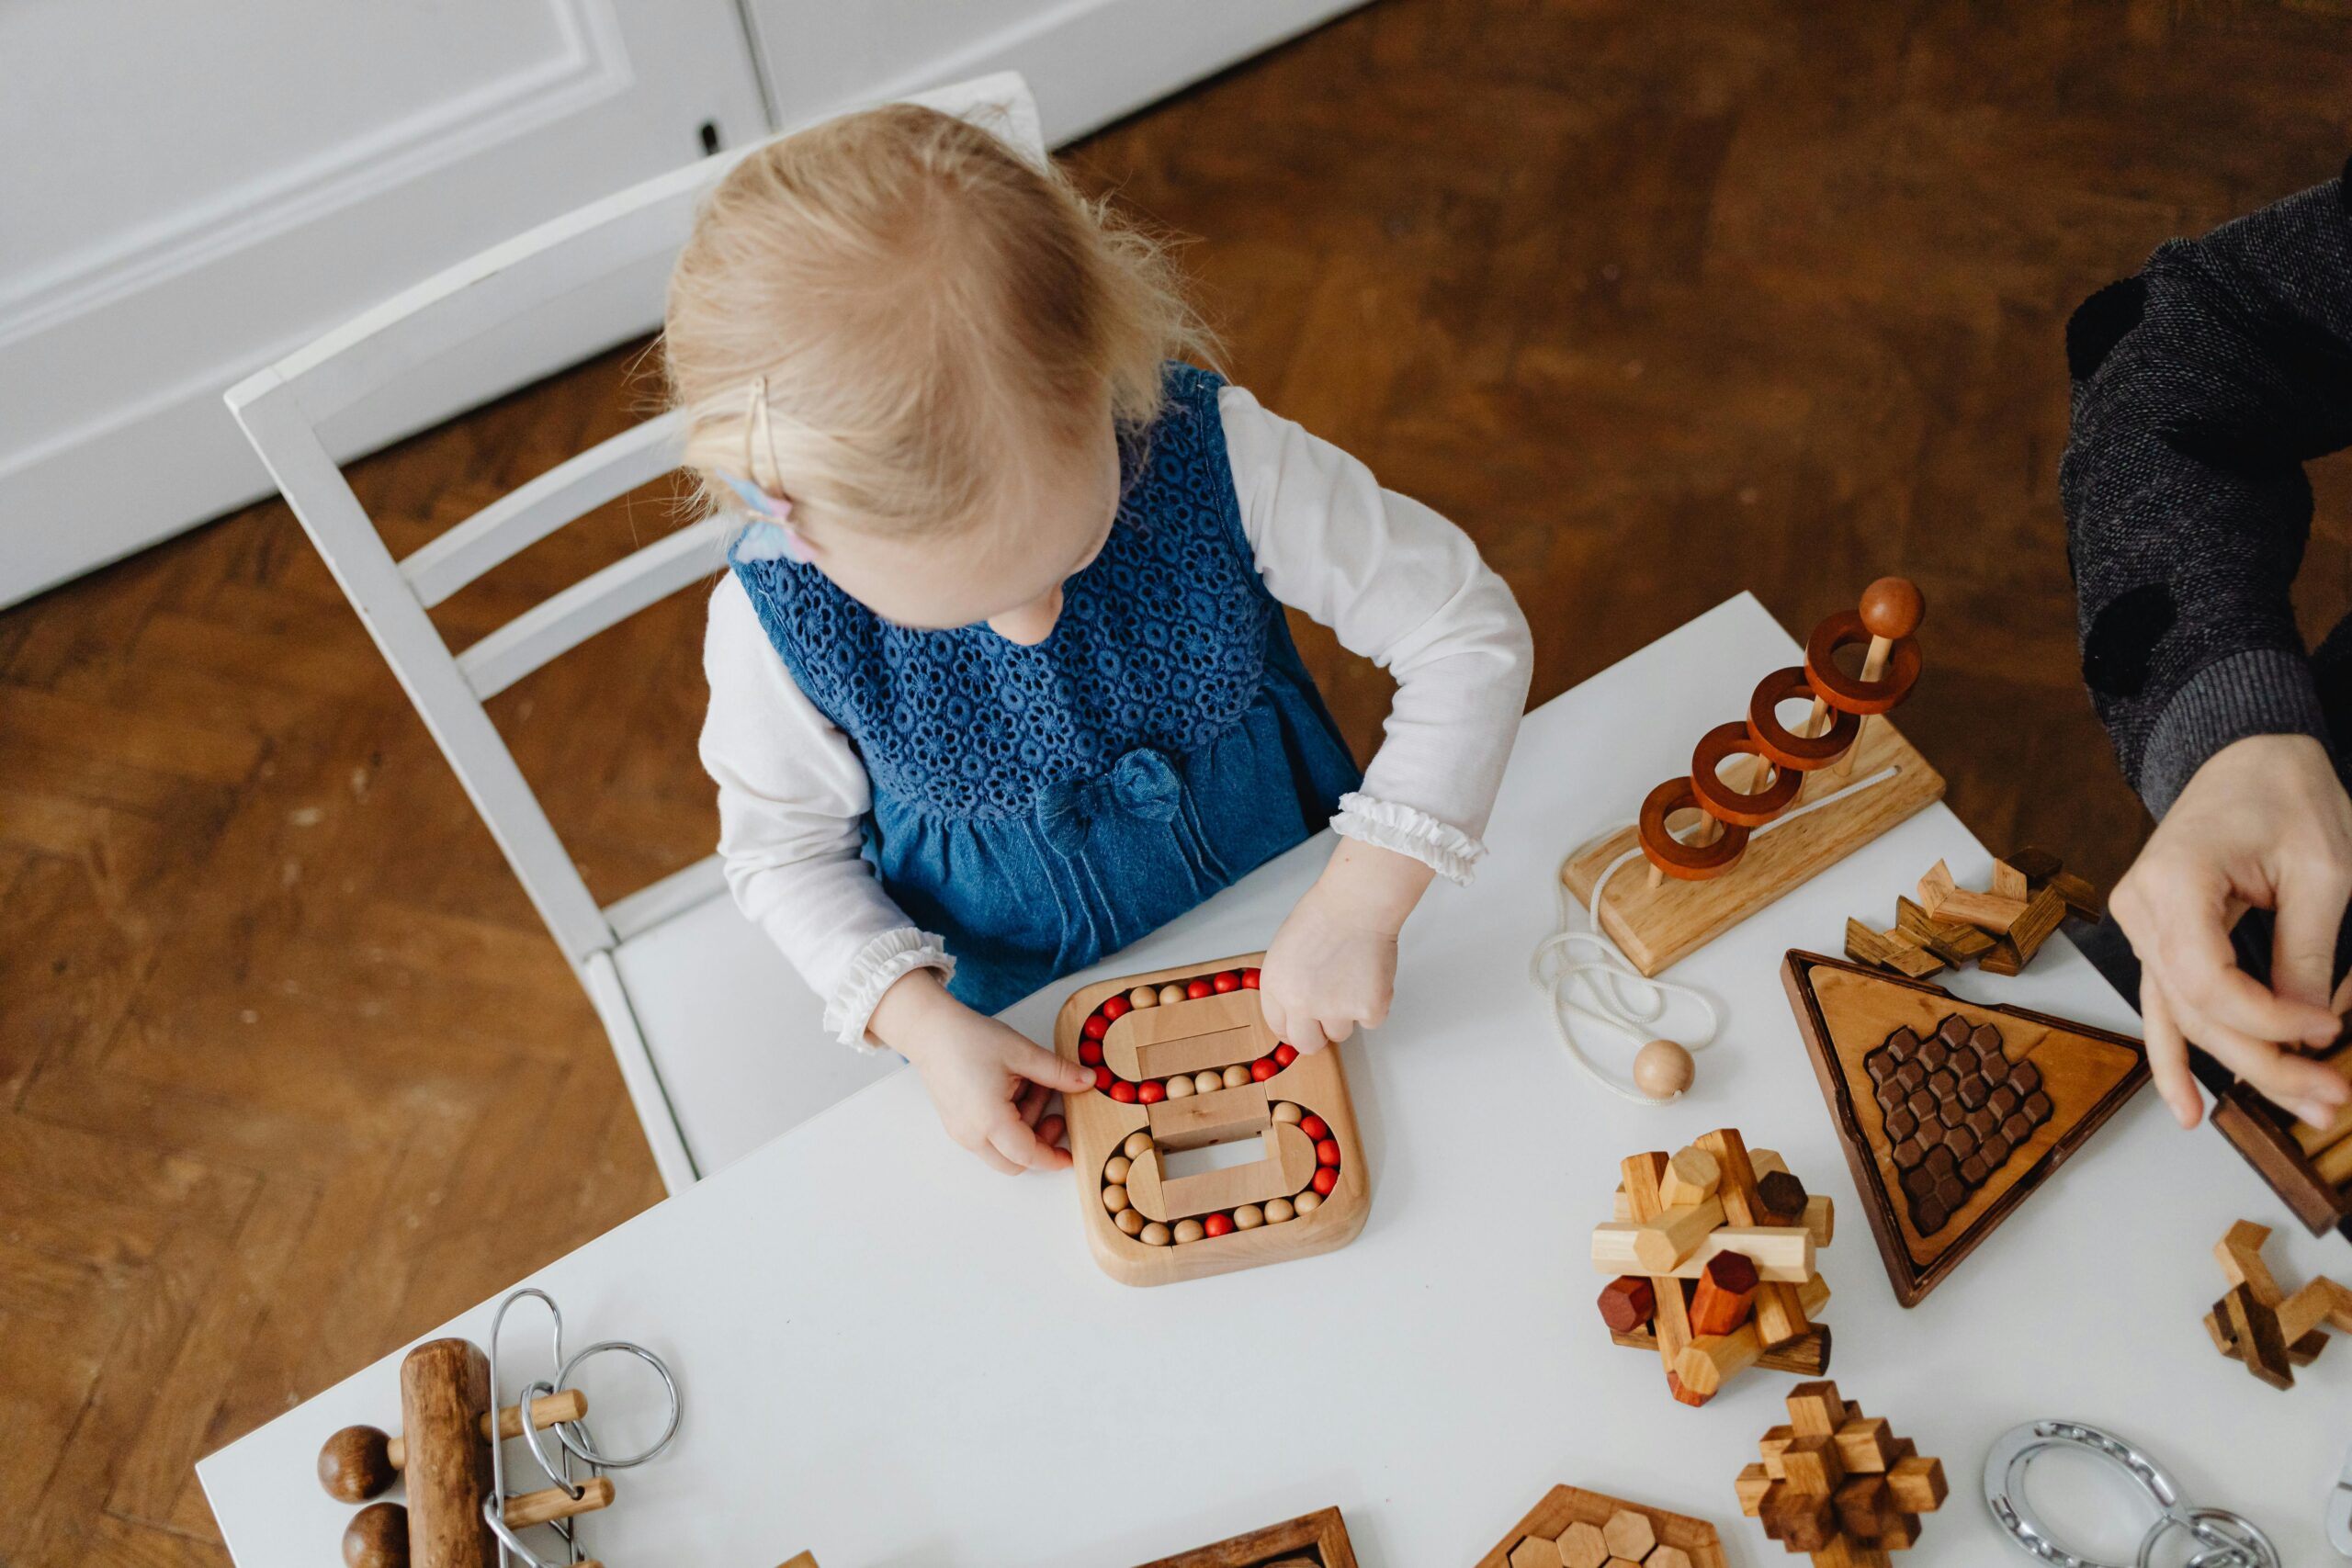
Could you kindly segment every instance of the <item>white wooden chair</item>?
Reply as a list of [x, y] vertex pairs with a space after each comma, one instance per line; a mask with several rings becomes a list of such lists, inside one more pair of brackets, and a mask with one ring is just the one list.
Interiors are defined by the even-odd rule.
[[[859, 1055], [821, 1034], [820, 1002], [730, 899], [715, 854], [609, 906], [598, 907], [482, 705], [491, 695], [628, 615], [719, 570], [728, 522], [714, 517], [680, 530], [572, 584], [453, 657], [426, 611], [534, 542], [676, 466], [680, 420], [665, 413], [580, 454], [510, 492], [401, 560], [395, 560], [318, 434], [334, 416], [443, 355], [481, 353], [485, 340], [522, 341], [534, 306], [574, 289], [648, 289], [642, 320], [659, 320], [662, 281], [689, 234], [699, 199], [750, 147], [722, 152], [554, 220], [442, 272], [229, 389], [226, 401], [429, 728], [588, 993], [608, 1033], [663, 1180], [673, 1193], [881, 1075], [899, 1059]], [[918, 101], [982, 122], [1038, 160], [1046, 156], [1037, 109], [1023, 80], [1008, 72], [918, 96]]]

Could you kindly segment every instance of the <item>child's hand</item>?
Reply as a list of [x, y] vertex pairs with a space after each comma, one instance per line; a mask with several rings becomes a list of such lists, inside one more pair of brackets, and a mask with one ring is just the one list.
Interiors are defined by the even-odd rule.
[[1059, 1170], [1070, 1167], [1071, 1156], [1058, 1145], [1065, 1127], [1061, 1115], [1042, 1115], [1052, 1092], [1075, 1093], [1093, 1087], [1093, 1071], [1043, 1049], [1003, 1023], [978, 1014], [949, 996], [935, 971], [923, 968], [902, 977], [887, 991], [869, 1021], [869, 1032], [913, 1063], [950, 1137], [993, 1168], [1011, 1175], [1024, 1169]]
[[1375, 1028], [1385, 1020], [1393, 996], [1398, 931], [1433, 874], [1430, 869], [1418, 860], [1344, 838], [1324, 873], [1279, 928], [1261, 967], [1260, 991], [1262, 1013], [1276, 1036], [1306, 1054], [1349, 1037], [1358, 1024]]

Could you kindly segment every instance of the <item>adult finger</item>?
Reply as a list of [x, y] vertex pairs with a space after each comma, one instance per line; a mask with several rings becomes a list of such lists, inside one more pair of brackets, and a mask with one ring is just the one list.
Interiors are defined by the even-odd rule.
[[2266, 1097], [2312, 1124], [2325, 1124], [2352, 1094], [2352, 1085], [2321, 1064], [2198, 1015], [2195, 1010], [2182, 1006], [2175, 998], [2175, 1017], [2184, 1032]]
[[[2179, 1011], [2195, 1013], [2208, 1022], [2260, 1041], [2301, 1041], [2317, 1033], [2332, 1039], [2337, 1024], [2324, 1006], [2289, 1000], [2261, 985], [2237, 966], [2219, 900], [2188, 891], [2179, 897], [2153, 902], [2150, 912], [2154, 925], [2154, 961], [2166, 992]], [[2211, 1049], [2212, 1043], [2192, 1030], [2189, 1036]]]
[[[2329, 1005], [2336, 943], [2352, 883], [2332, 866], [2304, 861], [2282, 875], [2276, 915], [2271, 980], [2278, 993], [2287, 1000], [2333, 1011]], [[2312, 1044], [2325, 1042], [2305, 1036]]]
[[2143, 1032], [2152, 1076], [2161, 1098], [2184, 1129], [2193, 1128], [2202, 1116], [2202, 1099], [2188, 1065], [2186, 1042], [2173, 1016], [2171, 1007], [2152, 970], [2143, 970], [2140, 991]]

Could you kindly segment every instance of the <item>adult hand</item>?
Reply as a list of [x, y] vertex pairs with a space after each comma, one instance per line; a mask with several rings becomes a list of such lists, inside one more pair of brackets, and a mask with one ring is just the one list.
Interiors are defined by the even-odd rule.
[[[2325, 1126], [2352, 1096], [2352, 1082], [2290, 1047], [2324, 1044], [2336, 1038], [2346, 997], [2329, 992], [2337, 936], [2352, 888], [2352, 807], [2321, 743], [2300, 735], [2267, 735], [2241, 739], [2210, 757], [2191, 777], [2110, 897], [2110, 909], [2143, 964], [2142, 1012], [2152, 1069], [2159, 1091], [2184, 1128], [2196, 1125], [2203, 1106], [2188, 1065], [2186, 1044], [2194, 1041], [2265, 1095], [2307, 1122]], [[2276, 928], [2269, 988], [2237, 967], [2229, 931], [2249, 906], [2274, 910]]]
[[1065, 1118], [1043, 1113], [1052, 1092], [1077, 1093], [1094, 1086], [1093, 1070], [1047, 1051], [992, 1018], [978, 1014], [949, 995], [933, 970], [921, 968], [901, 978], [887, 991], [869, 1021], [869, 1033], [907, 1056], [916, 1068], [949, 1136], [994, 1170], [1012, 1175], [1023, 1169], [1057, 1170], [1069, 1168], [1072, 1156], [1059, 1146]]
[[1260, 998], [1264, 1019], [1276, 1036], [1306, 1054], [1348, 1038], [1357, 1025], [1375, 1028], [1385, 1020], [1393, 997], [1398, 931], [1433, 874], [1419, 861], [1351, 839], [1342, 839], [1324, 872], [1279, 928], [1261, 968]]

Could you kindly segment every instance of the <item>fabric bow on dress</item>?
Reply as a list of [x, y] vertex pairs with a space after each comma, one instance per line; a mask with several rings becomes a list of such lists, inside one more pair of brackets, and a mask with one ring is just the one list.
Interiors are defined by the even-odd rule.
[[1164, 754], [1150, 747], [1138, 747], [1124, 754], [1106, 775], [1057, 780], [1040, 788], [1035, 798], [1035, 818], [1046, 840], [1064, 857], [1075, 857], [1082, 852], [1093, 822], [1114, 811], [1148, 822], [1164, 824], [1175, 818], [1182, 790], [1181, 779]]

